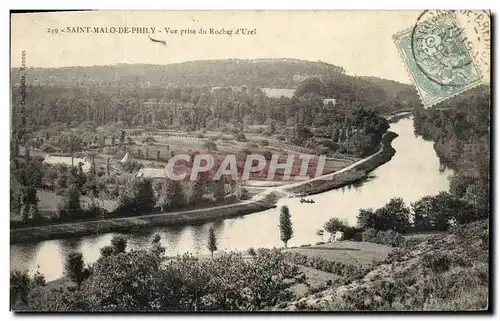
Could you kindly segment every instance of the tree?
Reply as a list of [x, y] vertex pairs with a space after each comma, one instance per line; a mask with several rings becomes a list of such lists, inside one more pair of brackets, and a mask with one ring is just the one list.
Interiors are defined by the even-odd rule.
[[457, 214], [461, 210], [455, 206], [458, 202], [448, 193], [442, 191], [439, 195], [433, 196], [426, 196], [411, 204], [414, 228], [419, 231], [434, 230], [438, 230], [443, 231], [448, 229], [449, 225], [449, 220]]
[[122, 129], [120, 133], [120, 137], [119, 139], [120, 145], [123, 145], [125, 142], [125, 136], [126, 132], [123, 130]]
[[218, 250], [217, 242], [217, 238], [214, 231], [213, 227], [210, 227], [208, 237], [208, 241], [207, 246], [210, 252], [211, 252], [211, 256], [213, 257], [213, 253]]
[[162, 210], [179, 208], [185, 206], [186, 202], [186, 196], [183, 188], [180, 182], [168, 179], [166, 179], [162, 186], [158, 199], [158, 205]]
[[186, 185], [185, 190], [186, 200], [188, 205], [193, 205], [201, 201], [204, 194], [204, 192], [205, 182], [201, 180], [197, 179], [198, 180], [188, 182]]
[[375, 229], [378, 219], [374, 210], [370, 208], [366, 209], [360, 209], [358, 214], [357, 217], [357, 224], [359, 228], [364, 230], [367, 229], [371, 228]]
[[83, 256], [81, 252], [72, 251], [67, 255], [64, 266], [64, 274], [68, 277], [79, 286], [85, 279], [88, 275], [88, 270], [85, 268], [84, 263]]
[[106, 170], [108, 177], [110, 174], [111, 168], [110, 161], [110, 157], [107, 158], [106, 166]]
[[31, 283], [30, 278], [27, 271], [12, 270], [10, 273], [10, 300], [11, 310], [13, 305], [20, 301], [26, 304], [27, 297], [31, 287]]
[[288, 206], [285, 205], [281, 207], [280, 218], [280, 225], [279, 223], [280, 231], [280, 238], [284, 243], [285, 247], [287, 247], [287, 245], [288, 241], [292, 238], [293, 234], [293, 230], [292, 225], [290, 212]]
[[405, 204], [403, 198], [392, 198], [385, 206], [377, 210], [377, 217], [383, 220], [383, 226], [379, 230], [393, 230], [400, 233], [405, 233], [410, 226], [409, 218], [410, 214], [410, 210]]
[[246, 137], [243, 132], [238, 132], [238, 133], [234, 135], [234, 139], [238, 142], [245, 142], [247, 141]]
[[58, 206], [58, 214], [60, 218], [78, 217], [82, 213], [82, 209], [80, 201], [80, 192], [77, 186], [71, 185], [65, 192], [63, 196], [62, 202]]
[[224, 200], [226, 195], [225, 189], [225, 185], [224, 181], [220, 180], [218, 180], [213, 182], [213, 190], [214, 196], [217, 202], [220, 202]]
[[100, 253], [102, 257], [110, 256], [114, 254], [115, 254], [115, 252], [113, 246], [109, 245], [106, 245], [100, 249]]
[[114, 253], [118, 254], [119, 253], [124, 253], [127, 245], [127, 243], [126, 239], [120, 236], [114, 236], [111, 241], [111, 246], [113, 247]]
[[161, 257], [165, 252], [166, 251], [165, 247], [162, 247], [161, 244], [161, 238], [159, 234], [155, 234], [152, 240], [152, 247], [151, 249], [152, 253]]
[[82, 139], [76, 135], [75, 134], [71, 134], [66, 140], [65, 145], [62, 147], [66, 150], [71, 154], [72, 160], [72, 166], [74, 166], [73, 161], [74, 163], [74, 153], [80, 151], [82, 147]]
[[331, 219], [327, 221], [324, 225], [324, 229], [328, 232], [332, 234], [333, 234], [338, 231], [343, 233], [348, 225], [347, 222], [344, 221], [338, 218], [331, 218]]
[[203, 143], [203, 148], [207, 149], [209, 152], [216, 151], [217, 151], [217, 145], [214, 141], [210, 140], [208, 140]]
[[400, 233], [406, 232], [410, 226], [409, 215], [410, 217], [410, 210], [401, 198], [393, 198], [384, 206], [374, 211], [371, 209], [360, 209], [358, 216], [358, 228], [365, 229], [371, 228], [382, 231], [389, 230], [393, 230]]

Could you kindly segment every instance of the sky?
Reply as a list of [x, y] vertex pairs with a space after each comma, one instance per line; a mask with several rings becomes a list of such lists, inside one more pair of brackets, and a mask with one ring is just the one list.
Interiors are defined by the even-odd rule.
[[[421, 11], [211, 11], [94, 11], [88, 12], [41, 13], [12, 15], [11, 20], [11, 67], [20, 67], [24, 63], [26, 67], [48, 67], [106, 65], [121, 63], [137, 63], [166, 64], [197, 60], [237, 58], [242, 59], [267, 58], [292, 58], [315, 61], [319, 60], [343, 67], [349, 75], [375, 76], [410, 83], [405, 67], [400, 58], [393, 40], [393, 35], [414, 25]], [[103, 28], [122, 27], [155, 29], [155, 34], [68, 33], [78, 27]], [[210, 35], [210, 27], [215, 30], [245, 28], [256, 31], [251, 35]], [[207, 31], [206, 35], [196, 34], [180, 35], [181, 28], [199, 31], [201, 27]], [[148, 36], [168, 42], [166, 46], [149, 40]], [[166, 34], [165, 28], [178, 29], [178, 34]], [[66, 31], [54, 33], [53, 29]]]

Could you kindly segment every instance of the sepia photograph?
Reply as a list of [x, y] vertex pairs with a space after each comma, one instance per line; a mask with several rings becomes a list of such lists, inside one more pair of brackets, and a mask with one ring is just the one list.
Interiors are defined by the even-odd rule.
[[491, 194], [491, 12], [487, 10], [329, 10], [187, 11], [82, 10], [78, 11], [10, 12], [10, 154], [10, 310], [14, 312], [230, 312], [363, 312], [388, 311], [491, 312], [490, 229]]

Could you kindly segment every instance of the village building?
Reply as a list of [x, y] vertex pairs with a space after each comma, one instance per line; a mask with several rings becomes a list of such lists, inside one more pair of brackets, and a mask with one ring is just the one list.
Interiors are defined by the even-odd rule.
[[159, 179], [166, 179], [167, 177], [167, 173], [165, 168], [141, 168], [138, 172], [136, 176], [138, 178]]
[[333, 106], [337, 105], [336, 104], [336, 99], [334, 98], [326, 98], [324, 99], [323, 100], [323, 105], [326, 106], [330, 103], [332, 103]]
[[46, 155], [46, 156], [43, 161], [43, 164], [49, 164], [53, 165], [60, 164], [64, 164], [70, 167], [73, 166], [79, 166], [80, 163], [82, 163], [82, 169], [85, 173], [90, 171], [92, 165], [88, 158], [84, 157], [84, 158], [71, 157], [65, 156], [54, 156]]

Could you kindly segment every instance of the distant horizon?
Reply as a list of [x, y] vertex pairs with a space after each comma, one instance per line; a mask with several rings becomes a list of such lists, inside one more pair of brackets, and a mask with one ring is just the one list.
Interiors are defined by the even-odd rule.
[[[243, 60], [247, 61], [254, 60], [295, 60], [305, 62], [317, 63], [321, 63], [338, 67], [344, 68], [346, 76], [359, 77], [373, 77], [377, 78], [396, 82], [402, 84], [408, 85], [412, 85], [411, 81], [405, 82], [399, 81], [399, 80], [382, 77], [375, 75], [362, 75], [349, 73], [343, 66], [328, 62], [319, 60], [310, 60], [297, 58], [283, 57], [276, 58], [266, 57], [261, 57], [259, 58], [231, 58], [209, 59], [188, 60], [179, 62], [175, 62], [162, 64], [158, 63], [129, 62], [119, 62], [112, 64], [105, 64], [83, 65], [71, 65], [54, 67], [36, 66], [27, 66], [24, 68], [29, 69], [31, 68], [36, 69], [54, 69], [96, 67], [110, 67], [122, 65], [138, 65], [161, 66], [176, 65], [186, 63], [194, 62], [213, 61], [236, 60]], [[18, 69], [22, 66], [13, 66], [11, 65], [10, 69]]]

